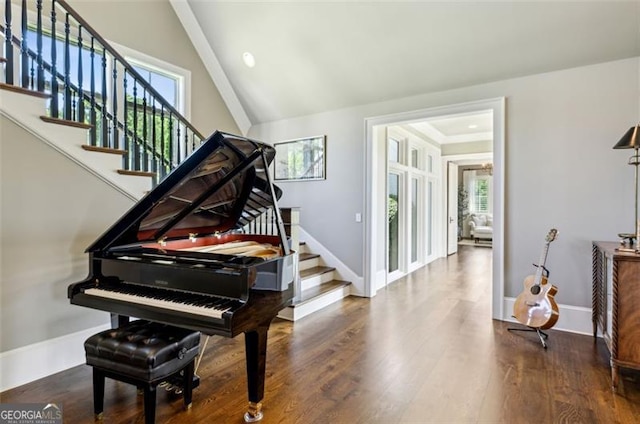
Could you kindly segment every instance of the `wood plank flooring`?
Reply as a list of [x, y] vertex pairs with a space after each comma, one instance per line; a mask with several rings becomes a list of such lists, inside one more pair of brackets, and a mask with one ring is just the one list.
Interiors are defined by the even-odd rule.
[[[549, 349], [542, 349], [535, 334], [506, 331], [511, 324], [490, 320], [490, 273], [491, 249], [462, 246], [458, 254], [435, 262], [380, 291], [374, 299], [351, 298], [293, 324], [276, 319], [270, 329], [263, 423], [601, 423], [640, 423], [640, 375], [631, 373], [623, 375], [624, 392], [616, 396], [611, 391], [608, 355], [601, 340], [594, 342], [593, 337], [550, 330]], [[193, 408], [184, 412], [180, 398], [158, 395], [157, 423], [241, 423], [246, 406], [246, 385], [243, 338], [231, 339], [213, 337], [198, 372], [203, 382], [195, 392]], [[65, 423], [93, 423], [91, 372], [88, 366], [80, 366], [0, 394], [0, 402], [50, 402], [62, 404]], [[104, 423], [143, 423], [142, 399], [133, 386], [107, 379]]]

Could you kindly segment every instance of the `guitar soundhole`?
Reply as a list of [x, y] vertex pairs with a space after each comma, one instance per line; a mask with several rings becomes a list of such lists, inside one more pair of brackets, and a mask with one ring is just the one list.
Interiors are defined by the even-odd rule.
[[540, 293], [541, 289], [539, 285], [535, 285], [531, 287], [531, 293], [535, 295], [538, 295]]

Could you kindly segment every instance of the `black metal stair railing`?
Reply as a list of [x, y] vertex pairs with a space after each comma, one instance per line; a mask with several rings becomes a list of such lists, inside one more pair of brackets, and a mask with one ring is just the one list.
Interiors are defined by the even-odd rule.
[[123, 170], [154, 172], [156, 184], [195, 149], [205, 139], [182, 114], [173, 106], [150, 84], [64, 0], [22, 0], [12, 5], [11, 0], [4, 0], [4, 25], [0, 27], [4, 37], [5, 83], [49, 94], [47, 113], [49, 117], [89, 124], [88, 145], [123, 150]]

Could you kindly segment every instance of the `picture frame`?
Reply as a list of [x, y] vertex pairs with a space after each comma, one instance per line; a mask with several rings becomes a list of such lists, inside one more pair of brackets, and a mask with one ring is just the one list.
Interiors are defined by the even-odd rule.
[[322, 180], [326, 179], [326, 160], [325, 156], [326, 142], [326, 135], [308, 137], [273, 143], [276, 153], [274, 164], [274, 180], [279, 181], [307, 181]]

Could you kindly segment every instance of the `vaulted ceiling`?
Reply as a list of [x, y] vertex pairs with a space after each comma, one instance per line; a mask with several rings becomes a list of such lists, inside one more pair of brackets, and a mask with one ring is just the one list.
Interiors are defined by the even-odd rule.
[[[237, 1], [173, 0], [189, 7], [201, 32], [210, 48], [248, 120], [254, 124], [420, 94], [631, 57], [640, 56], [640, 1], [509, 1], [494, 2], [428, 1], [420, 2], [388, 1]], [[256, 64], [251, 69], [242, 62], [245, 51], [254, 55]]]

